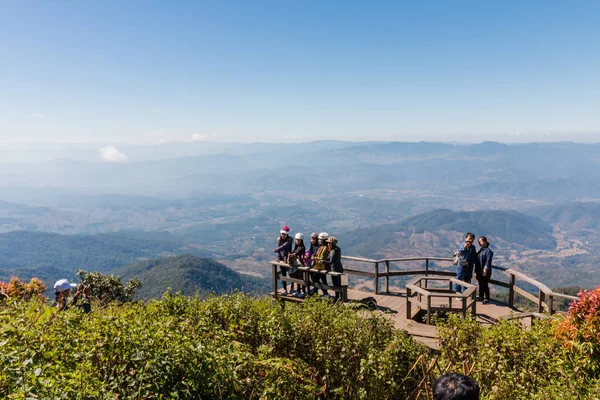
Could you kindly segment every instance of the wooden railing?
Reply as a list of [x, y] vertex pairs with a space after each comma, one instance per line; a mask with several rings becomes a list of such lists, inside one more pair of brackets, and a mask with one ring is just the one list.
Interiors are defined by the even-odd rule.
[[[301, 278], [295, 278], [288, 275], [292, 268], [288, 263], [273, 261], [270, 263], [272, 267], [272, 280], [273, 290], [272, 297], [277, 300], [279, 298], [291, 301], [302, 301], [302, 299], [297, 299], [293, 297], [285, 296], [281, 296], [278, 291], [278, 281], [304, 286], [307, 293], [312, 288], [336, 292], [343, 302], [347, 301], [348, 277], [347, 273], [343, 273], [324, 270], [318, 270], [307, 267], [298, 267], [297, 271], [301, 272]], [[313, 282], [311, 278], [310, 274], [320, 274], [326, 276], [335, 277], [339, 278], [340, 285], [339, 286]], [[283, 269], [287, 271], [287, 275], [283, 275], [279, 273], [278, 268]]]
[[[426, 323], [431, 325], [431, 318], [434, 312], [438, 311], [449, 312], [462, 313], [464, 319], [467, 314], [467, 310], [470, 309], [472, 317], [476, 317], [476, 291], [477, 287], [468, 283], [455, 278], [425, 277], [421, 276], [415, 278], [406, 284], [406, 320], [413, 319], [412, 308], [413, 305], [426, 312]], [[447, 284], [448, 288], [428, 288], [428, 281], [443, 282]], [[435, 298], [440, 298], [448, 300], [448, 304], [442, 306], [434, 305], [431, 301]], [[465, 290], [462, 292], [457, 292], [452, 289], [454, 285], [462, 286]], [[453, 299], [459, 300], [459, 307], [453, 307]]]
[[[430, 261], [438, 261], [451, 262], [452, 258], [436, 257], [412, 257], [375, 260], [361, 257], [341, 256], [344, 261], [358, 262], [371, 265], [373, 272], [352, 268], [345, 266], [344, 272], [350, 275], [354, 275], [368, 277], [374, 279], [374, 290], [376, 294], [380, 293], [379, 288], [380, 278], [384, 279], [385, 293], [389, 293], [389, 278], [392, 277], [417, 275], [456, 276], [455, 270], [430, 270]], [[537, 313], [547, 312], [552, 315], [557, 311], [555, 307], [555, 299], [559, 298], [574, 301], [578, 299], [577, 297], [555, 292], [542, 283], [529, 277], [521, 272], [508, 268], [497, 266], [492, 266], [494, 270], [500, 271], [509, 278], [507, 283], [496, 279], [490, 279], [489, 283], [501, 287], [508, 289], [508, 303], [509, 307], [513, 308], [515, 303], [515, 293], [521, 296], [537, 305]], [[390, 263], [405, 262], [412, 262], [414, 261], [425, 261], [424, 269], [400, 270], [390, 270]], [[529, 284], [536, 288], [538, 292], [537, 296], [527, 291], [521, 287], [517, 286], [517, 282], [521, 282]], [[383, 271], [379, 270], [381, 266], [385, 269]]]

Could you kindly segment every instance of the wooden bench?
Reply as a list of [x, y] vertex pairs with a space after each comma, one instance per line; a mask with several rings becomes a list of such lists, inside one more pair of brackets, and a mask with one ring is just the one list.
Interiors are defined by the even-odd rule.
[[[431, 315], [435, 312], [450, 312], [461, 313], [464, 319], [467, 314], [467, 310], [470, 309], [471, 315], [476, 317], [476, 286], [470, 284], [455, 278], [433, 277], [417, 277], [406, 284], [407, 299], [406, 306], [406, 319], [412, 319], [412, 305], [415, 305], [420, 310], [425, 310], [427, 324], [431, 324]], [[442, 288], [432, 288], [427, 284], [431, 281], [448, 282], [448, 289]], [[465, 292], [459, 293], [452, 290], [453, 283], [466, 288]], [[448, 299], [448, 302], [441, 305], [431, 303], [434, 298]], [[453, 307], [453, 299], [459, 299], [459, 307]], [[422, 300], [425, 296], [425, 301]]]

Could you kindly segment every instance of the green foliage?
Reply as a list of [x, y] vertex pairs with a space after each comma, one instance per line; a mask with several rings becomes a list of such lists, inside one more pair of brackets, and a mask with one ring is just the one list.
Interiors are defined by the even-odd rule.
[[106, 275], [98, 272], [89, 273], [84, 270], [79, 270], [77, 274], [81, 280], [83, 282], [91, 286], [91, 293], [92, 297], [98, 300], [103, 304], [107, 304], [114, 301], [121, 302], [127, 302], [132, 301], [138, 290], [143, 286], [139, 279], [135, 278], [127, 281], [125, 285], [121, 282], [120, 276], [110, 274]]
[[480, 383], [484, 399], [569, 399], [590, 398], [598, 386], [598, 381], [579, 367], [584, 358], [583, 354], [575, 350], [566, 349], [561, 341], [554, 338], [554, 332], [561, 317], [551, 320], [537, 320], [530, 329], [523, 329], [519, 321], [501, 321], [496, 325], [485, 327], [471, 319], [463, 320], [452, 314], [440, 327], [439, 336], [441, 351], [439, 363], [449, 371], [455, 371], [471, 375]]
[[327, 398], [372, 399], [405, 399], [418, 384], [419, 378], [412, 366], [425, 349], [403, 333], [394, 329], [389, 319], [366, 312], [357, 312], [342, 305], [332, 306], [327, 302], [307, 301], [304, 307], [282, 307], [268, 299], [253, 299], [241, 294], [202, 300], [167, 293], [161, 300], [148, 303], [112, 304], [87, 315], [72, 311], [59, 312], [45, 304], [19, 302], [0, 307], [0, 342], [3, 350], [0, 354], [0, 397], [12, 399], [33, 398], [69, 399], [73, 398], [92, 399], [137, 398], [142, 399], [176, 398], [185, 399], [304, 399]]

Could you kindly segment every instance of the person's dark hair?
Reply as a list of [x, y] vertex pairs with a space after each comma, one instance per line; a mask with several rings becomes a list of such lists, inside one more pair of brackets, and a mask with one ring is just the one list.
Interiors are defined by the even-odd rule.
[[482, 236], [481, 235], [479, 239], [481, 240], [489, 246], [490, 243], [489, 242], [487, 238], [488, 237]]
[[59, 297], [61, 292], [56, 290], [55, 289], [54, 295], [55, 293], [55, 302], [58, 303], [59, 301]]
[[438, 378], [433, 384], [433, 392], [434, 400], [480, 400], [480, 388], [476, 381], [471, 377], [455, 373], [446, 373]]
[[474, 233], [470, 232], [468, 232], [465, 234], [465, 238], [470, 237], [476, 238], [475, 237]]

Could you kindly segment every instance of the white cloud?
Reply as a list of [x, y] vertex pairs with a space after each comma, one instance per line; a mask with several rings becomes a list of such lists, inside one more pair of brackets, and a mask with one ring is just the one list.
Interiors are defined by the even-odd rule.
[[99, 149], [100, 154], [102, 158], [105, 162], [125, 162], [128, 160], [128, 156], [123, 153], [113, 146], [107, 146]]
[[217, 138], [215, 134], [206, 135], [208, 134], [193, 134], [191, 140], [192, 141], [196, 142], [199, 141], [206, 141]]

